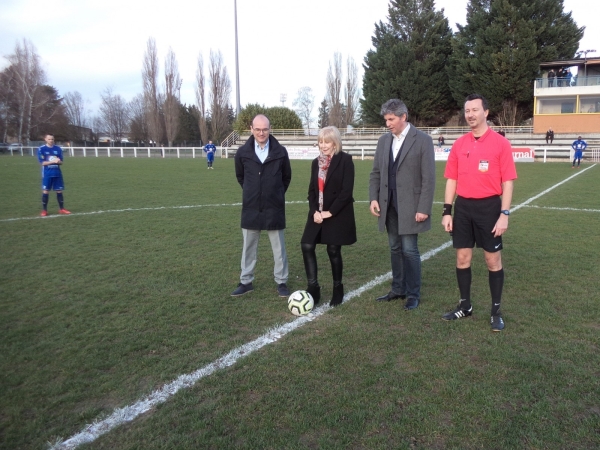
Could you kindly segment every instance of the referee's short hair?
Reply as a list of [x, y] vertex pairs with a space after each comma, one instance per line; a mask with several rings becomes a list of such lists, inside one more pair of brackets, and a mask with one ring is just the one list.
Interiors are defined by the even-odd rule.
[[474, 100], [479, 99], [482, 101], [482, 105], [484, 110], [489, 110], [489, 106], [488, 102], [482, 95], [475, 93], [468, 95], [465, 99], [465, 103]]

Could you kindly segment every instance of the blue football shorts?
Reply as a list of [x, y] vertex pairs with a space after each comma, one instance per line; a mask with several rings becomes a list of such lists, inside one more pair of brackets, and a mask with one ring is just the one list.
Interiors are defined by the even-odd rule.
[[64, 183], [62, 175], [58, 176], [51, 176], [45, 175], [42, 180], [42, 190], [51, 190], [60, 191], [64, 190]]

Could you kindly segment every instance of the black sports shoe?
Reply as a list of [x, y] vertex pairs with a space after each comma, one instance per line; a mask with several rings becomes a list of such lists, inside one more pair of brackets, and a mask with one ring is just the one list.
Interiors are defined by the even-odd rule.
[[499, 311], [496, 315], [492, 315], [491, 318], [491, 325], [492, 331], [497, 332], [501, 331], [504, 329], [505, 325], [500, 312]]
[[277, 290], [279, 297], [283, 297], [282, 298], [291, 296], [290, 295], [290, 291], [285, 282], [280, 284], [278, 284]]
[[247, 284], [239, 283], [237, 288], [231, 293], [231, 296], [234, 297], [240, 296], [252, 291], [253, 291], [253, 286], [251, 281], [249, 284]]
[[459, 304], [457, 308], [456, 309], [445, 314], [442, 317], [443, 320], [455, 320], [466, 317], [473, 315], [472, 314], [473, 309], [472, 305], [468, 310], [463, 309]]

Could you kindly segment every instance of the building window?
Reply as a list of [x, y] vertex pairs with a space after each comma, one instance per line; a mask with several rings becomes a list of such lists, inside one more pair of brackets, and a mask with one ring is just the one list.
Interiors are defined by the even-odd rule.
[[584, 114], [589, 113], [600, 113], [600, 96], [580, 96], [580, 108], [579, 112]]
[[577, 96], [569, 96], [567, 97], [562, 97], [540, 98], [537, 99], [537, 114], [567, 114], [576, 112]]

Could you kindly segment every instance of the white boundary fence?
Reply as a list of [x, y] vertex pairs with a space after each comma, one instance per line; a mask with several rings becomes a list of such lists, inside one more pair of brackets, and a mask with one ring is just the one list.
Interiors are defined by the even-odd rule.
[[[206, 154], [203, 150], [203, 147], [61, 147], [64, 154], [73, 157], [88, 157], [153, 158], [206, 158]], [[11, 147], [8, 151], [11, 156], [36, 156], [38, 147]], [[224, 157], [223, 152], [227, 150], [222, 147], [217, 147], [215, 157]]]

